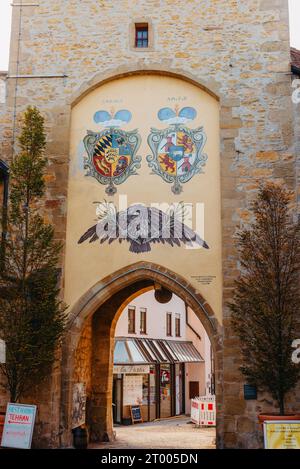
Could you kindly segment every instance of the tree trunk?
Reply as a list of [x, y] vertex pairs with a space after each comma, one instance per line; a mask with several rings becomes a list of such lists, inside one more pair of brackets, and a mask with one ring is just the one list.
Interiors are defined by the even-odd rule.
[[15, 388], [11, 388], [13, 389], [10, 389], [10, 402], [12, 403], [16, 403], [17, 401], [17, 393]]
[[279, 397], [278, 403], [279, 405], [280, 414], [281, 416], [285, 415], [285, 410], [284, 399], [284, 395], [281, 394]]

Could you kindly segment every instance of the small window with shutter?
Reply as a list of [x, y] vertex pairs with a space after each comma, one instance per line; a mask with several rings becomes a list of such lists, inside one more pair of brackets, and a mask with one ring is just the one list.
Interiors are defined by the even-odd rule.
[[128, 310], [128, 333], [134, 334], [135, 332], [135, 308], [133, 307], [129, 307]]
[[175, 317], [175, 336], [177, 337], [181, 337], [181, 331], [180, 318], [180, 314], [176, 314]]
[[169, 311], [166, 315], [166, 335], [168, 336], [172, 336], [172, 313], [169, 313]]
[[140, 308], [140, 333], [142, 334], [146, 334], [147, 332], [147, 322], [146, 320], [147, 312], [146, 308]]

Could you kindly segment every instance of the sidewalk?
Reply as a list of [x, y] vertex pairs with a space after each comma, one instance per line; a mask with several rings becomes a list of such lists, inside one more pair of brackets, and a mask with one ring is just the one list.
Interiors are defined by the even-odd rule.
[[182, 417], [146, 423], [127, 426], [115, 426], [116, 435], [117, 437], [115, 442], [103, 443], [90, 445], [89, 448], [94, 449], [107, 449], [111, 448], [122, 449], [177, 449], [215, 449], [215, 428], [196, 428], [194, 424], [190, 423], [190, 417]]

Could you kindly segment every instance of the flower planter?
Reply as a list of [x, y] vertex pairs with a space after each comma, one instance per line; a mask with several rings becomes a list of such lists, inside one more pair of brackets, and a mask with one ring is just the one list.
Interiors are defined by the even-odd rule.
[[297, 413], [293, 414], [281, 415], [273, 413], [271, 414], [259, 414], [258, 417], [258, 421], [261, 425], [262, 426], [265, 421], [289, 421], [300, 420], [300, 414]]
[[72, 430], [73, 436], [73, 445], [75, 449], [87, 449], [88, 445], [88, 433], [86, 428], [78, 427]]

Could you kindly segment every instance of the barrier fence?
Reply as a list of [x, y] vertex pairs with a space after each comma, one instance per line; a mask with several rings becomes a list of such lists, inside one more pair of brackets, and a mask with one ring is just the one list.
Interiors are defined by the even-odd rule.
[[201, 426], [216, 426], [216, 407], [215, 396], [201, 396], [191, 400], [191, 419], [194, 424]]

